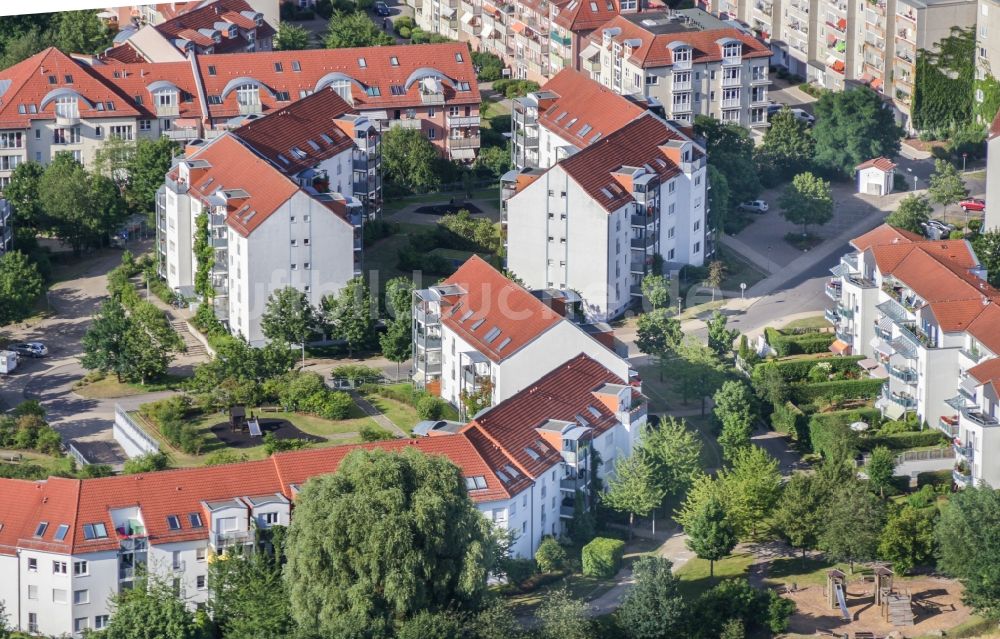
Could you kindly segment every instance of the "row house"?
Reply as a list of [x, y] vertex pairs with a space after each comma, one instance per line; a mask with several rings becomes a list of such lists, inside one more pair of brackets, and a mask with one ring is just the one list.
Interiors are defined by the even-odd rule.
[[467, 45], [455, 43], [348, 49], [270, 52], [199, 56], [194, 53], [181, 62], [141, 63], [76, 59], [50, 48], [0, 72], [0, 189], [7, 183], [14, 168], [23, 161], [50, 162], [55, 153], [67, 151], [87, 167], [92, 166], [98, 150], [113, 136], [127, 140], [150, 139], [163, 135], [179, 141], [214, 138], [248, 120], [280, 110], [309, 95], [330, 88], [381, 132], [397, 126], [420, 130], [446, 158], [472, 162], [479, 147], [479, 105], [481, 100]]
[[537, 91], [512, 100], [512, 158], [515, 169], [534, 168], [547, 168], [641, 116], [652, 106], [639, 96], [622, 96], [579, 71], [563, 69]]
[[229, 549], [267, 538], [272, 527], [290, 525], [298, 493], [311, 477], [335, 472], [345, 456], [359, 448], [402, 453], [410, 449], [448, 458], [458, 466], [469, 496], [480, 512], [496, 526], [514, 534], [513, 556], [530, 559], [546, 535], [563, 535], [576, 495], [597, 481], [600, 490], [620, 459], [631, 454], [646, 422], [646, 400], [624, 380], [583, 354], [566, 362], [518, 394], [484, 413], [452, 435], [278, 453], [262, 461], [83, 480], [53, 477], [43, 481], [0, 479], [0, 575], [0, 601], [13, 628], [34, 634], [78, 637], [106, 627], [114, 612], [111, 597], [133, 586], [143, 570], [169, 583], [190, 608], [203, 608], [210, 598], [209, 563]]
[[172, 62], [183, 61], [189, 53], [207, 54], [264, 51], [272, 51], [276, 23], [268, 23], [263, 13], [255, 10], [246, 0], [214, 0], [156, 25], [135, 26], [131, 25], [121, 28], [116, 37], [114, 45], [102, 54], [102, 58], [124, 62]]
[[[917, 52], [922, 49], [933, 50], [940, 40], [950, 35], [952, 27], [969, 28], [977, 24], [977, 4], [972, 0], [723, 0], [705, 5], [722, 18], [734, 18], [750, 25], [755, 34], [770, 46], [774, 52], [772, 63], [783, 67], [815, 84], [833, 90], [842, 90], [853, 85], [867, 85], [884, 96], [895, 108], [898, 122], [912, 132], [910, 110], [915, 84]], [[980, 45], [979, 60], [985, 60], [988, 55], [987, 45]], [[987, 30], [982, 29], [982, 39], [986, 40]], [[982, 0], [980, 4], [990, 4], [994, 0]]]
[[625, 381], [635, 377], [629, 363], [608, 346], [614, 346], [581, 324], [575, 310], [546, 303], [505, 276], [481, 258], [473, 256], [450, 277], [440, 284], [413, 292], [413, 378], [417, 385], [439, 395], [464, 412], [462, 397], [488, 387], [491, 391], [491, 404], [500, 403], [522, 391], [526, 385], [572, 357], [584, 353]]
[[642, 13], [617, 16], [596, 31], [581, 54], [585, 69], [593, 79], [623, 95], [637, 95], [661, 105], [668, 119], [691, 123], [696, 115], [704, 115], [753, 129], [767, 128], [770, 48], [750, 35], [699, 9], [688, 9], [667, 13]]
[[887, 417], [898, 418], [911, 411], [925, 424], [940, 428], [955, 441], [958, 454], [972, 460], [968, 443], [979, 455], [977, 464], [961, 466], [956, 478], [960, 486], [978, 480], [996, 481], [989, 466], [982, 464], [982, 456], [1000, 452], [983, 447], [984, 442], [992, 442], [996, 411], [992, 387], [982, 388], [992, 383], [996, 357], [1000, 354], [1000, 293], [986, 282], [986, 273], [966, 240], [927, 240], [914, 234], [884, 225], [852, 241], [855, 251], [842, 257], [826, 290], [837, 305], [826, 314], [836, 329], [837, 339], [831, 348], [836, 352], [863, 355], [870, 360], [871, 373], [887, 380], [876, 405]]
[[[241, 335], [254, 345], [266, 343], [259, 324], [268, 299], [275, 290], [290, 286], [304, 293], [311, 304], [318, 305], [324, 295], [337, 293], [350, 279], [360, 274], [362, 265], [362, 227], [365, 215], [365, 203], [349, 194], [356, 188], [367, 189], [371, 180], [377, 180], [377, 168], [369, 162], [369, 148], [377, 155], [377, 134], [365, 119], [344, 112], [347, 106], [337, 94], [328, 89], [208, 142], [189, 145], [183, 158], [172, 168], [157, 198], [157, 242], [161, 274], [173, 290], [193, 295], [199, 265], [195, 250], [199, 216], [207, 216], [207, 235], [216, 257], [208, 269], [216, 315], [235, 334]], [[377, 187], [372, 196], [378, 201]]]
[[501, 180], [503, 226], [506, 233], [507, 267], [532, 288], [572, 289], [582, 297], [584, 317], [601, 322], [621, 315], [635, 301], [641, 299], [641, 280], [661, 258], [668, 268], [687, 264], [701, 266], [708, 251], [705, 150], [674, 126], [649, 112], [548, 168], [507, 173]]

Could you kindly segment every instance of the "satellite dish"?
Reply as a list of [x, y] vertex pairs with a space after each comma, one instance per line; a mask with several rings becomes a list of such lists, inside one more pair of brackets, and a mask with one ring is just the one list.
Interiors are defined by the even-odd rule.
[[852, 431], [860, 433], [869, 430], [869, 425], [867, 423], [860, 421], [852, 423], [849, 427]]

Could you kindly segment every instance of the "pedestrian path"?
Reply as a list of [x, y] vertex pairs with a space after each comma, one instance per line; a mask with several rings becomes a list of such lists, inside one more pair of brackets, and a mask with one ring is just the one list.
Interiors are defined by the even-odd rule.
[[189, 331], [187, 321], [171, 319], [170, 323], [175, 332], [180, 336], [185, 346], [185, 353], [191, 357], [197, 357], [208, 358], [208, 354], [204, 345]]
[[370, 417], [380, 426], [392, 433], [396, 438], [409, 438], [408, 434], [401, 429], [363, 397], [360, 393], [352, 389], [347, 391], [356, 404], [366, 415]]

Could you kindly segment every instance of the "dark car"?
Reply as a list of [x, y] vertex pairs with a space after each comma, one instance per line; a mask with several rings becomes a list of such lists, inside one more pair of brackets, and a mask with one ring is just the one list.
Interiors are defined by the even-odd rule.
[[387, 16], [391, 15], [391, 11], [389, 7], [386, 2], [380, 0], [374, 3], [374, 9], [375, 13], [379, 16]]

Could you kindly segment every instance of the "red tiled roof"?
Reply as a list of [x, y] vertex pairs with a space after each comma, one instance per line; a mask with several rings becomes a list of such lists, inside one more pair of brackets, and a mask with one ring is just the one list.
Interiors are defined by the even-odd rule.
[[[77, 510], [79, 494], [79, 483], [75, 480], [53, 477], [45, 481], [38, 482], [9, 479], [2, 480], [0, 507], [0, 554], [14, 554], [14, 548], [18, 546], [58, 552], [67, 552], [73, 542], [74, 514]], [[63, 523], [71, 526], [63, 541], [58, 543], [55, 538], [58, 528]], [[37, 539], [34, 534], [40, 522], [48, 522], [47, 530]]]
[[671, 141], [687, 141], [684, 137], [663, 121], [652, 115], [646, 115], [630, 122], [615, 132], [601, 139], [557, 164], [596, 201], [608, 211], [613, 212], [633, 198], [610, 174], [624, 166], [633, 167], [649, 166], [663, 181], [680, 173], [680, 169], [659, 147]]
[[526, 389], [479, 415], [461, 432], [468, 433], [477, 431], [500, 451], [513, 460], [516, 469], [534, 479], [562, 460], [559, 449], [547, 442], [537, 429], [549, 420], [572, 422], [579, 426], [591, 427], [593, 436], [602, 433], [619, 423], [617, 418], [602, 401], [595, 397], [594, 392], [606, 383], [621, 384], [626, 383], [596, 361], [581, 353], [538, 380]]
[[[495, 362], [503, 361], [563, 319], [559, 315], [519, 285], [506, 277], [475, 254], [442, 284], [459, 286], [466, 293], [449, 302], [442, 301], [442, 323], [485, 356]], [[494, 327], [500, 331], [495, 335]]]
[[556, 0], [553, 21], [561, 27], [576, 32], [586, 32], [597, 28], [620, 13], [618, 0]]
[[971, 368], [967, 371], [969, 375], [981, 383], [995, 382], [1000, 381], [1000, 358], [994, 358]]
[[[673, 65], [672, 50], [667, 46], [673, 42], [681, 41], [692, 47], [692, 63], [702, 63], [722, 61], [722, 47], [717, 41], [721, 39], [734, 39], [742, 42], [742, 58], [770, 57], [771, 52], [768, 47], [753, 37], [731, 27], [719, 29], [689, 30], [655, 34], [624, 16], [616, 16], [589, 37], [592, 43], [604, 47], [603, 32], [614, 27], [621, 31], [611, 39], [621, 45], [627, 40], [639, 40], [640, 44], [633, 49], [630, 59], [641, 68], [653, 68]], [[656, 18], [666, 18], [667, 14], [644, 14], [640, 15]]]
[[233, 131], [234, 135], [284, 173], [290, 174], [297, 173], [352, 148], [355, 142], [335, 123], [336, 118], [355, 111], [333, 89], [327, 88], [270, 114], [266, 117], [251, 121]]
[[[189, 62], [172, 62], [150, 63], [142, 63], [122, 65], [117, 64], [93, 66], [93, 71], [105, 84], [115, 87], [127, 103], [144, 115], [150, 118], [156, 118], [156, 108], [153, 96], [147, 87], [156, 82], [168, 82], [176, 86], [181, 92], [178, 115], [182, 118], [195, 118], [201, 121], [204, 113], [197, 86]], [[139, 97], [141, 104], [135, 100]]]
[[966, 331], [982, 344], [995, 354], [1000, 355], [1000, 306], [995, 302], [984, 307], [981, 312], [971, 323]]
[[645, 113], [645, 109], [578, 71], [566, 67], [544, 85], [542, 90], [554, 93], [558, 96], [550, 106], [539, 114], [539, 123], [562, 139], [582, 149], [601, 137], [608, 135]]
[[101, 55], [102, 59], [110, 60], [114, 60], [118, 62], [129, 64], [134, 63], [141, 63], [146, 61], [145, 57], [135, 49], [133, 45], [127, 41], [119, 45], [107, 50]]
[[873, 167], [885, 172], [895, 169], [897, 165], [889, 159], [884, 157], [873, 158], [860, 164], [856, 168], [856, 170], [861, 170]]
[[874, 229], [850, 241], [852, 246], [860, 251], [864, 251], [874, 246], [889, 244], [908, 243], [925, 241], [925, 238], [915, 233], [893, 227], [887, 224], [882, 224]]
[[259, 28], [252, 18], [242, 15], [241, 12], [258, 13], [244, 0], [216, 0], [215, 2], [201, 5], [192, 10], [188, 10], [156, 26], [156, 30], [169, 39], [184, 38], [202, 46], [212, 47], [213, 51], [218, 54], [245, 50], [249, 41], [239, 34], [234, 38], [227, 38], [224, 32], [219, 43], [215, 43], [212, 38], [199, 33], [200, 29], [216, 30], [216, 23], [231, 23], [243, 30], [256, 30], [256, 41], [262, 41], [272, 38], [276, 31], [265, 21]]
[[[0, 72], [0, 128], [6, 129], [27, 128], [34, 119], [53, 119], [56, 107], [55, 97], [61, 92], [70, 95], [73, 91], [86, 99], [78, 101], [80, 117], [89, 119], [98, 118], [137, 116], [139, 112], [115, 90], [106, 84], [87, 67], [54, 48], [50, 47], [19, 63]], [[42, 102], [49, 98], [43, 108]]]

